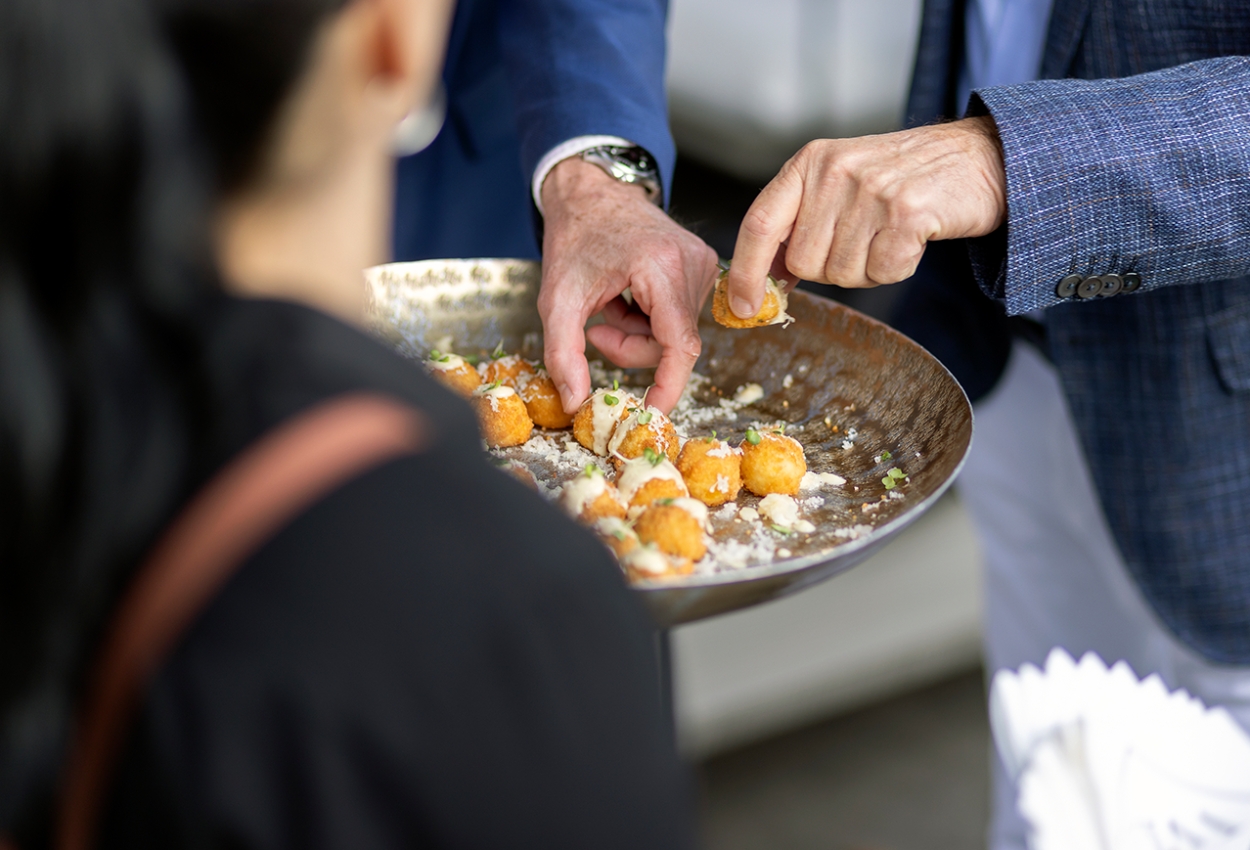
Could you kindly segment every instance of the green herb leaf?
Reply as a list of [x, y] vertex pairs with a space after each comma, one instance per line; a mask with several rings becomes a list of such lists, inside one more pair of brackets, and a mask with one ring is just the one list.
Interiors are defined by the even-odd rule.
[[770, 526], [772, 530], [784, 536], [792, 533], [791, 529], [775, 524], [771, 524]]
[[643, 456], [653, 467], [658, 466], [665, 456], [650, 447], [644, 447], [643, 452]]
[[609, 394], [604, 396], [604, 401], [606, 405], [613, 406], [619, 403], [619, 398]]
[[758, 445], [761, 441], [761, 435], [754, 429], [748, 429], [745, 436], [746, 441], [751, 445]]
[[589, 463], [584, 467], [583, 474], [587, 477], [593, 477], [596, 475], [604, 475], [603, 471], [597, 464]]
[[666, 506], [672, 505], [675, 500], [676, 499], [668, 497], [657, 500], [656, 499], [656, 503]]
[[638, 423], [642, 425], [647, 425], [653, 419], [653, 413], [649, 411], [643, 411], [638, 414], [637, 419]]
[[896, 485], [896, 483], [894, 479], [888, 476], [881, 479], [882, 486], [888, 491], [894, 489]]
[[475, 366], [480, 362], [481, 358], [476, 355], [464, 355], [462, 358], [469, 364]]
[[506, 353], [504, 349], [502, 340], [501, 339], [491, 354], [491, 359], [496, 360], [500, 359], [506, 356]]
[[503, 384], [503, 379], [497, 379], [488, 384], [486, 389], [488, 391], [500, 388]]
[[890, 460], [892, 458], [892, 454], [888, 450], [881, 452], [880, 457], [882, 461]]
[[905, 479], [906, 475], [899, 467], [892, 467], [887, 473], [890, 478], [897, 480]]
[[614, 379], [613, 382], [613, 387], [612, 387], [614, 391], [618, 391], [620, 386], [619, 381], [618, 379]]

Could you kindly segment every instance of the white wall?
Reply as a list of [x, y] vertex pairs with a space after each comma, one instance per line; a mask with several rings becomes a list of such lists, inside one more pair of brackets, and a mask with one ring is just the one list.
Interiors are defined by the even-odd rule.
[[920, 0], [671, 0], [668, 75], [671, 119], [681, 151], [748, 178], [769, 178], [790, 154], [810, 138], [855, 135], [894, 129], [901, 120], [918, 31]]
[[841, 576], [783, 600], [677, 629], [673, 636], [678, 728], [683, 748], [694, 756], [703, 756], [825, 717], [974, 666], [979, 660], [980, 560], [972, 530], [957, 498], [952, 493], [878, 555]]

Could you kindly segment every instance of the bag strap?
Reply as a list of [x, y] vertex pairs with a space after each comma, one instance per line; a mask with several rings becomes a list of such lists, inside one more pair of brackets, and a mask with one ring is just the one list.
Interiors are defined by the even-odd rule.
[[[271, 431], [230, 462], [192, 500], [161, 537], [120, 601], [93, 669], [86, 700], [65, 772], [55, 834], [57, 850], [89, 850], [94, 844], [98, 818], [132, 716], [148, 683], [178, 644], [184, 632], [245, 560], [301, 513], [339, 485], [391, 459], [420, 451], [429, 441], [431, 430], [420, 413], [390, 398], [368, 393], [336, 397], [296, 416]], [[0, 850], [17, 850], [11, 845], [0, 838]]]

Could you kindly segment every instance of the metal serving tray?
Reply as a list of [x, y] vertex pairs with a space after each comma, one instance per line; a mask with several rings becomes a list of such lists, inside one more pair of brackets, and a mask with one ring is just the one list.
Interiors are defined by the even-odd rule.
[[[795, 291], [788, 310], [797, 319], [792, 326], [730, 331], [714, 323], [705, 310], [700, 327], [704, 350], [695, 370], [710, 380], [699, 392], [712, 407], [747, 383], [761, 384], [765, 398], [705, 425], [735, 442], [752, 422], [786, 422], [787, 433], [803, 443], [811, 471], [834, 472], [847, 480], [843, 486], [820, 491], [823, 504], [804, 513], [817, 527], [816, 533], [785, 538], [788, 556], [736, 570], [636, 586], [661, 626], [672, 626], [755, 605], [805, 588], [846, 570], [870, 556], [927, 510], [953, 482], [970, 448], [973, 426], [971, 406], [957, 382], [937, 360], [902, 334], [841, 304]], [[501, 342], [508, 351], [541, 358], [541, 324], [535, 307], [542, 270], [537, 263], [519, 260], [469, 259], [390, 264], [367, 270], [373, 328], [407, 356], [422, 360], [433, 347], [463, 353], [488, 352]], [[906, 473], [907, 479], [888, 491], [882, 480], [895, 465]], [[646, 387], [650, 374], [631, 371], [625, 382]], [[753, 506], [758, 500], [744, 492], [738, 503]]]

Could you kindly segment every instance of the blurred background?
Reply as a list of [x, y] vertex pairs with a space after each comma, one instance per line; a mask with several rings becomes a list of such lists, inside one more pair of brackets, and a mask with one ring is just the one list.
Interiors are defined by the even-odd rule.
[[[678, 629], [673, 636], [678, 724], [682, 746], [699, 764], [709, 850], [755, 850], [965, 848], [984, 846], [990, 744], [979, 658], [979, 559], [975, 539], [956, 495], [950, 494], [907, 533], [878, 556], [838, 578], [789, 599]], [[900, 126], [919, 26], [920, 0], [670, 0], [669, 85], [672, 126], [680, 154], [671, 198], [673, 215], [725, 257], [731, 256], [740, 220], [757, 193], [790, 155], [810, 139], [887, 132]], [[898, 288], [846, 291], [810, 287], [880, 319], [889, 316]]]

